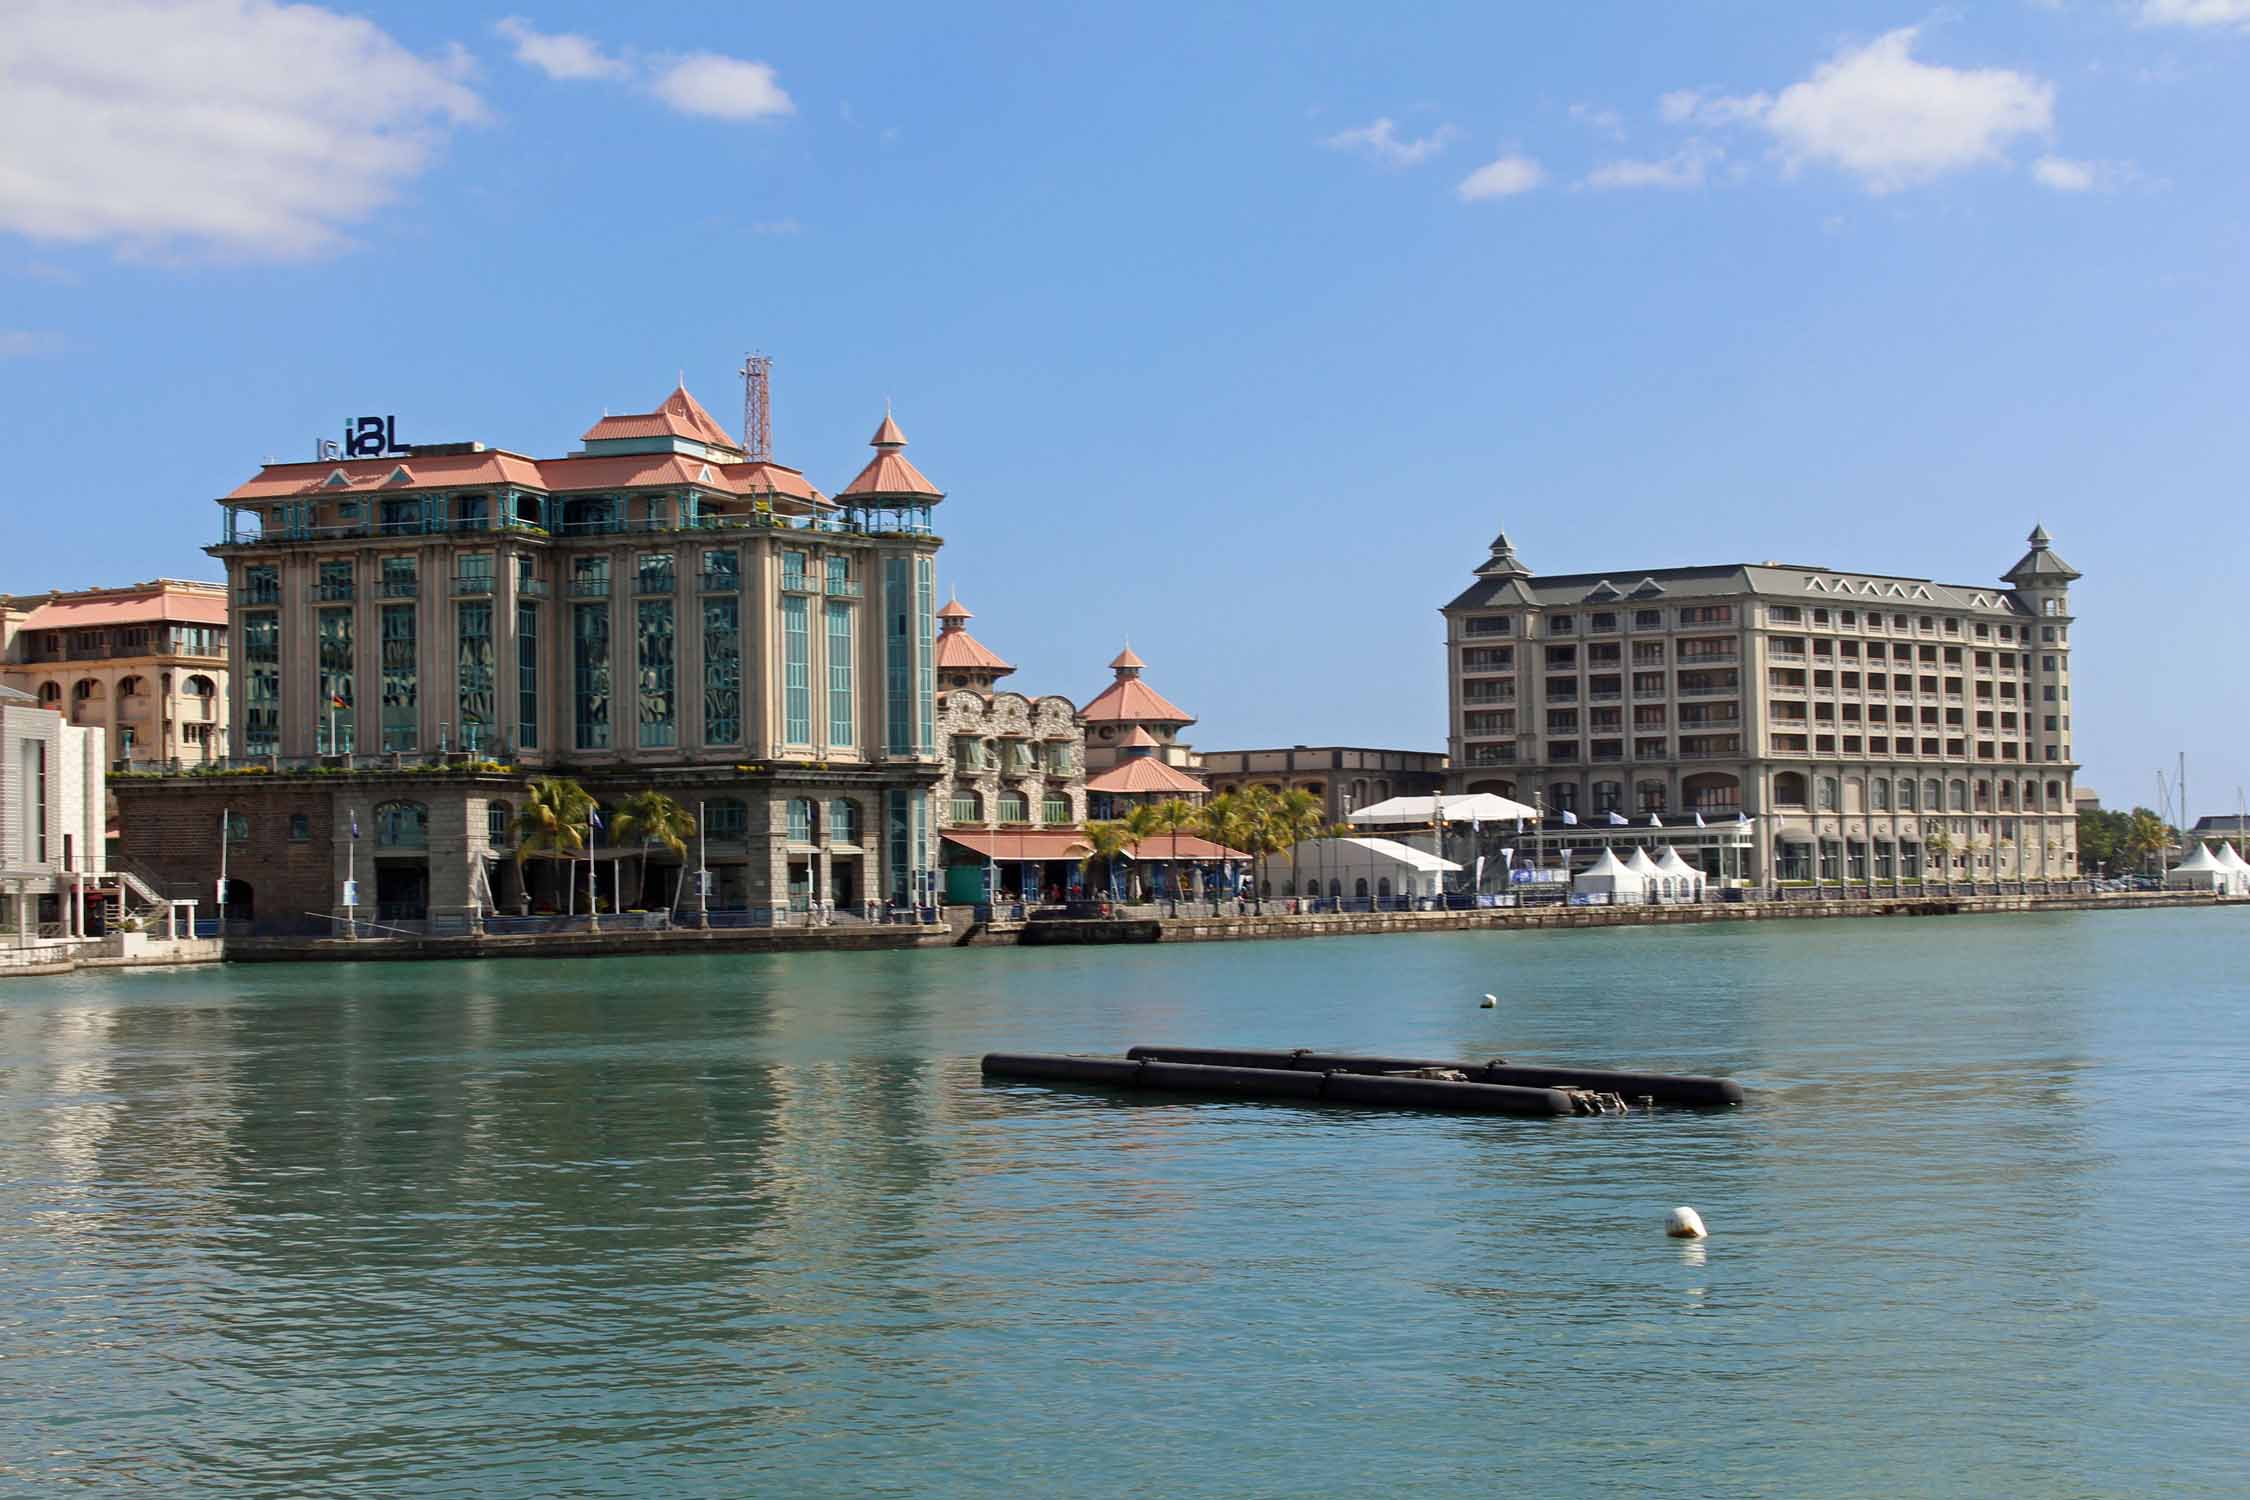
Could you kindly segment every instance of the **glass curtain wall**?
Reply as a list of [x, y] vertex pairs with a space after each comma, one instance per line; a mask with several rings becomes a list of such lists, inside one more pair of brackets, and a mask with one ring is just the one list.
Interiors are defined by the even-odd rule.
[[488, 600], [460, 604], [457, 633], [460, 741], [462, 748], [475, 754], [490, 744], [496, 720], [496, 669], [492, 606]]
[[241, 622], [243, 660], [246, 668], [244, 723], [242, 727], [243, 753], [257, 757], [279, 753], [280, 731], [281, 685], [279, 638], [279, 616], [276, 612], [263, 611], [243, 615]]
[[522, 604], [517, 608], [518, 710], [517, 744], [521, 749], [539, 748], [539, 664], [540, 612], [536, 605]]
[[418, 748], [418, 721], [417, 606], [410, 603], [383, 606], [380, 621], [380, 748], [386, 752], [408, 752]]
[[[642, 748], [665, 748], [677, 745], [675, 610], [670, 599], [645, 599], [638, 601], [636, 638], [638, 745]], [[664, 577], [669, 583], [669, 555]], [[644, 579], [649, 571], [644, 561]]]
[[737, 597], [714, 597], [703, 600], [704, 722], [703, 743], [718, 745], [739, 744], [744, 733], [742, 724], [740, 602]]
[[608, 604], [581, 604], [573, 608], [573, 652], [575, 747], [579, 749], [607, 749], [610, 745], [610, 625]]
[[354, 717], [356, 701], [353, 676], [353, 612], [350, 608], [320, 609], [317, 621], [318, 649], [318, 672], [317, 687], [319, 715], [315, 734], [320, 753], [334, 755], [352, 754], [355, 746]]

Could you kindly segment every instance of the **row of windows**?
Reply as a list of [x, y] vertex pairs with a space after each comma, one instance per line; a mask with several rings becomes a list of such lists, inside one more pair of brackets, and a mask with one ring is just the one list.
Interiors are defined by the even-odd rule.
[[[2015, 808], [2018, 783], [2012, 780], [1920, 779], [1910, 777], [1866, 779], [1821, 776], [1810, 778], [1815, 811], [1858, 810], [1862, 803], [1870, 811], [1983, 811], [1993, 807], [1996, 788], [1998, 808]], [[1802, 773], [1782, 772], [1774, 779], [1774, 802], [1779, 807], [1804, 807], [1809, 779]], [[2040, 811], [2042, 784], [2033, 778], [2021, 781], [2021, 810]], [[2044, 785], [2046, 811], [2067, 811], [2061, 780], [2047, 780]], [[1851, 806], [1843, 809], [1839, 800], [1848, 792]]]
[[[986, 821], [984, 797], [972, 790], [955, 790], [948, 800], [948, 819], [955, 824], [980, 824]], [[1005, 790], [994, 801], [994, 821], [1005, 824], [1027, 824], [1031, 821], [1029, 798], [1021, 791]], [[1068, 826], [1076, 823], [1069, 796], [1051, 792], [1042, 799], [1041, 822], [1051, 826]]]
[[[205, 699], [215, 699], [217, 690], [214, 679], [201, 674], [192, 674], [181, 682], [179, 691], [188, 696]], [[78, 702], [99, 701], [105, 697], [104, 685], [98, 679], [84, 678], [72, 684], [71, 698]], [[116, 686], [119, 698], [131, 698], [147, 695], [148, 679], [135, 675], [121, 678]], [[52, 707], [62, 702], [63, 691], [59, 682], [50, 680], [41, 683], [35, 693], [40, 704]], [[159, 678], [159, 691], [167, 695], [173, 691], [173, 678], [167, 673]]]
[[[1816, 607], [1809, 611], [1813, 626], [1959, 636], [1980, 640], [2031, 641], [2031, 626], [1976, 621], [1967, 625], [1958, 617], [1839, 610]], [[1531, 635], [1533, 623], [1543, 617], [1549, 637], [1620, 632], [1629, 618], [1631, 631], [1667, 629], [1667, 612], [1658, 608], [1626, 611], [1565, 612], [1521, 616], [1521, 633]], [[1684, 628], [1733, 624], [1739, 619], [1734, 605], [1683, 606], [1677, 610], [1677, 625]], [[1472, 638], [1517, 635], [1520, 617], [1511, 614], [1469, 616], [1463, 623], [1464, 634]], [[1803, 624], [1807, 613], [1803, 606], [1769, 605], [1765, 617], [1770, 624]], [[2042, 625], [2040, 638], [2047, 642], [2067, 641], [2067, 626]], [[2062, 612], [2059, 600], [2043, 599], [2042, 613], [2054, 617]]]

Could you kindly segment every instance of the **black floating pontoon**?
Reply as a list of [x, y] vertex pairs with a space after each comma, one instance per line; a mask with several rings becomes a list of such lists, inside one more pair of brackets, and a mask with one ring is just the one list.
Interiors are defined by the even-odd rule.
[[1371, 1106], [1546, 1116], [1613, 1113], [1638, 1103], [1720, 1108], [1744, 1102], [1742, 1086], [1728, 1079], [1576, 1068], [1511, 1065], [1500, 1059], [1479, 1063], [1331, 1054], [1307, 1050], [1275, 1051], [1135, 1046], [1122, 1058], [993, 1053], [982, 1058], [982, 1072], [990, 1078], [1115, 1087], [1178, 1093], [1253, 1096]]

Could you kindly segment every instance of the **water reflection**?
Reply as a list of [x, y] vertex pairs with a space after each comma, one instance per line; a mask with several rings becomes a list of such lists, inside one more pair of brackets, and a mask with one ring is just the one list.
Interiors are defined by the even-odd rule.
[[[0, 1013], [0, 1350], [23, 1392], [0, 1471], [35, 1488], [128, 1483], [280, 1494], [1270, 1492], [1648, 1485], [1686, 1474], [1741, 1494], [1890, 1494], [1927, 1488], [2121, 1495], [2152, 1470], [2181, 1490], [2212, 1479], [2244, 1321], [2219, 1294], [2240, 1236], [2147, 1235], [2147, 1223], [2241, 1223], [2245, 1118], [2234, 1007], [2147, 977], [2226, 950], [2225, 913], [2100, 923], [1872, 923], [1120, 951], [277, 969], [60, 984]], [[1564, 1057], [1740, 1075], [1756, 1092], [1744, 1111], [1555, 1122], [1387, 1115], [982, 1085], [979, 1051], [1111, 1049], [1154, 1040]], [[1710, 1242], [1664, 1239], [1662, 1213], [1682, 1201], [1705, 1213]], [[2166, 1391], [2158, 1418], [2126, 1409], [2135, 1380]], [[1339, 1484], [1333, 1431], [1349, 1420], [1357, 1459]]]

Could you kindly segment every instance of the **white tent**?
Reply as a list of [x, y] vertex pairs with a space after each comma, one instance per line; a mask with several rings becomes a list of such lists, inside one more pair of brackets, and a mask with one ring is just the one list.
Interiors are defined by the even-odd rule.
[[[1281, 874], [1276, 894], [1303, 895], [1333, 895], [1348, 899], [1389, 896], [1437, 896], [1444, 893], [1446, 877], [1463, 869], [1458, 863], [1393, 840], [1376, 837], [1342, 837], [1305, 840], [1269, 862]], [[1292, 866], [1299, 889], [1285, 891]]]
[[1666, 844], [1654, 862], [1660, 878], [1665, 883], [1658, 888], [1662, 896], [1677, 899], [1693, 899], [1700, 896], [1708, 878], [1703, 873], [1687, 863], [1674, 847]]
[[1436, 796], [1396, 797], [1355, 810], [1347, 820], [1358, 826], [1423, 826], [1435, 823], [1441, 810], [1447, 824], [1467, 825], [1476, 820], [1490, 827], [1520, 819], [1536, 821], [1540, 815], [1536, 808], [1491, 793]]
[[2233, 874], [2213, 853], [2207, 844], [2198, 843], [2195, 852], [2166, 874], [2167, 888], [2226, 893], [2232, 886]]
[[1635, 846], [1630, 856], [1625, 862], [1626, 868], [1641, 878], [1648, 889], [1660, 891], [1663, 873], [1642, 846]]
[[2250, 895], [2250, 861], [2246, 861], [2230, 844], [2222, 842], [2216, 849], [2215, 858], [2230, 873], [2231, 881], [2229, 893], [2239, 895]]
[[1581, 893], [1608, 895], [1612, 898], [1639, 898], [1646, 889], [1644, 878], [1618, 859], [1613, 849], [1605, 847], [1593, 865], [1575, 877], [1572, 888]]

